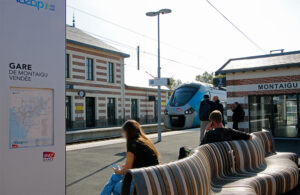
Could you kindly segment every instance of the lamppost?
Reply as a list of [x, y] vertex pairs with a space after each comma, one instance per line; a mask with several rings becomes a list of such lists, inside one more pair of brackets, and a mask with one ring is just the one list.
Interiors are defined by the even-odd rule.
[[[157, 16], [158, 26], [158, 79], [159, 81], [161, 77], [160, 58], [160, 14], [166, 14], [171, 13], [171, 10], [169, 9], [161, 9], [161, 10], [154, 12], [148, 12], [147, 11], [146, 16], [152, 16], [150, 17]], [[158, 116], [158, 142], [162, 141], [161, 140], [161, 121], [162, 123], [161, 116], [161, 87], [162, 86], [158, 85], [158, 110], [157, 108]]]

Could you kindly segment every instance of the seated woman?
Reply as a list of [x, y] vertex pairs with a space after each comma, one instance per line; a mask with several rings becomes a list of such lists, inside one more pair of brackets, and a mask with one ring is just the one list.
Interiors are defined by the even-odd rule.
[[129, 169], [135, 168], [139, 168], [157, 165], [159, 164], [158, 157], [159, 159], [159, 154], [154, 145], [149, 138], [145, 135], [139, 123], [133, 120], [128, 120], [123, 124], [122, 128], [123, 132], [123, 136], [126, 138], [127, 144], [126, 163], [121, 167], [113, 168], [115, 173], [111, 177], [107, 184], [105, 186], [100, 195], [109, 195], [112, 193], [115, 195], [119, 195], [121, 190], [122, 181], [124, 173]]

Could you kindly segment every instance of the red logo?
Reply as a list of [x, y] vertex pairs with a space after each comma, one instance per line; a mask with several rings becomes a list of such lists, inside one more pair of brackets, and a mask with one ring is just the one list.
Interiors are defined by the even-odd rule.
[[176, 111], [181, 112], [183, 110], [181, 108], [177, 108]]
[[19, 145], [17, 144], [12, 144], [12, 148], [19, 148]]
[[53, 161], [55, 156], [55, 153], [53, 152], [43, 152], [43, 161]]

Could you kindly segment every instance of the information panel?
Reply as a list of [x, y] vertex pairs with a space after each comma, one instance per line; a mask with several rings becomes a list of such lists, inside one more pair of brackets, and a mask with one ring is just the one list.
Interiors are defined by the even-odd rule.
[[0, 0], [0, 195], [65, 195], [66, 190], [65, 173], [65, 68], [66, 0]]
[[19, 88], [10, 88], [10, 108], [9, 116], [10, 114], [9, 127], [10, 134], [9, 141], [9, 147], [12, 148], [37, 147], [40, 146], [49, 146], [54, 144], [53, 129], [53, 89], [41, 89]]

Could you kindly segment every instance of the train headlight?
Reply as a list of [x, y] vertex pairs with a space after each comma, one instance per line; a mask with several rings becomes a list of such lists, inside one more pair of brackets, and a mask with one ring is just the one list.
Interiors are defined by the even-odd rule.
[[193, 112], [195, 111], [192, 107], [188, 109], [183, 113], [187, 115], [194, 113]]
[[168, 115], [169, 113], [167, 109], [164, 110], [164, 115]]

